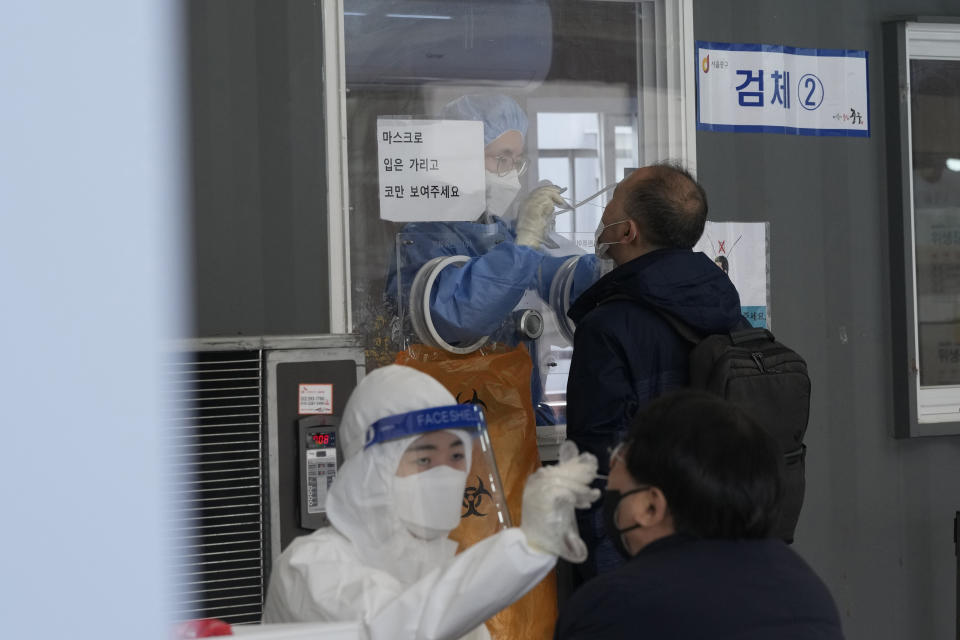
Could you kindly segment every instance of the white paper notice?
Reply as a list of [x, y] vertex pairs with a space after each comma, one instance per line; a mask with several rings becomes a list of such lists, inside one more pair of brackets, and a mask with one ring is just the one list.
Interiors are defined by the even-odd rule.
[[418, 221], [474, 221], [485, 211], [485, 186], [483, 124], [478, 121], [391, 119], [379, 118], [377, 122], [379, 173], [379, 189], [380, 217], [386, 220], [403, 222]]
[[806, 135], [869, 137], [870, 131], [867, 73], [867, 52], [862, 50], [831, 50], [789, 47], [777, 45], [735, 44], [697, 41], [697, 128], [701, 130], [778, 133]]
[[298, 414], [302, 415], [317, 414], [323, 414], [328, 415], [333, 413], [333, 384], [299, 384]]
[[713, 222], [708, 221], [700, 241], [695, 245], [694, 250], [703, 252], [727, 273], [739, 293], [742, 313], [754, 327], [770, 327], [769, 304], [769, 264], [768, 243], [769, 223]]

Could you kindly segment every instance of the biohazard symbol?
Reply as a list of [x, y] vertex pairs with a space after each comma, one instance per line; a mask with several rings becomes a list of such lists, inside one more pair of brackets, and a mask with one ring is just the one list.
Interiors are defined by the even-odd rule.
[[460, 397], [462, 392], [458, 392], [456, 396], [456, 401], [460, 404], [478, 404], [482, 406], [487, 410], [487, 406], [483, 400], [479, 398], [476, 390], [474, 388], [472, 398], [468, 400], [461, 401]]
[[487, 515], [478, 511], [482, 504], [484, 494], [489, 497], [492, 502], [492, 496], [488, 490], [484, 487], [482, 480], [479, 476], [476, 476], [478, 482], [476, 487], [472, 486], [467, 486], [464, 491], [463, 502], [463, 508], [468, 511], [460, 517], [465, 518], [471, 515], [483, 517]]
[[[492, 494], [486, 489], [480, 476], [476, 476], [477, 480], [477, 486], [467, 486], [464, 491], [463, 502], [462, 506], [467, 511], [460, 517], [465, 518], [472, 515], [485, 517], [488, 515], [477, 510], [483, 505], [483, 496], [487, 495], [492, 502]], [[461, 400], [461, 393], [457, 392], [456, 399], [459, 404], [473, 404], [480, 405], [487, 409], [485, 402], [479, 398], [477, 391], [474, 388], [472, 396], [469, 400]]]

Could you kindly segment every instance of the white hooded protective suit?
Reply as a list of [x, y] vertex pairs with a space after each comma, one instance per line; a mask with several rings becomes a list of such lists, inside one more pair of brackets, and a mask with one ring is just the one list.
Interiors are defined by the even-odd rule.
[[556, 556], [532, 549], [520, 528], [505, 529], [455, 556], [457, 544], [445, 536], [428, 541], [412, 536], [395, 511], [393, 489], [400, 457], [415, 437], [375, 444], [364, 449], [368, 427], [381, 418], [427, 408], [456, 404], [454, 397], [434, 378], [408, 367], [390, 365], [368, 374], [349, 398], [338, 433], [345, 460], [327, 496], [327, 513], [332, 525], [293, 540], [274, 566], [263, 614], [263, 623], [323, 621], [362, 621], [370, 640], [490, 638], [482, 623], [534, 587], [556, 563]]

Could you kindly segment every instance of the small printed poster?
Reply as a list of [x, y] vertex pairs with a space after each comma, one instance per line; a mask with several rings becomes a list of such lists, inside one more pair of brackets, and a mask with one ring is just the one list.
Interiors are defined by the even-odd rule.
[[694, 247], [694, 251], [703, 252], [728, 275], [739, 293], [742, 313], [754, 327], [770, 328], [769, 289], [769, 223], [717, 222], [708, 221], [701, 239]]
[[326, 384], [304, 383], [299, 385], [299, 389], [298, 414], [303, 415], [321, 414], [325, 415], [329, 415], [333, 413], [333, 384]]
[[486, 209], [483, 126], [479, 121], [397, 119], [378, 118], [377, 125], [380, 218], [400, 222], [427, 221], [474, 221]]

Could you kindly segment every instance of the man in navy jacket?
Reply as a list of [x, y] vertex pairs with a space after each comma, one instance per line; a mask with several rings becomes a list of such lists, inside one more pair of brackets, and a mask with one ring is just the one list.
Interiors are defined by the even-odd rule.
[[[738, 292], [725, 273], [704, 254], [690, 250], [703, 233], [707, 212], [706, 194], [697, 182], [680, 166], [661, 164], [635, 170], [617, 186], [597, 229], [596, 254], [613, 260], [617, 266], [583, 293], [567, 313], [576, 324], [573, 354], [567, 386], [567, 434], [581, 449], [591, 452], [601, 461], [600, 474], [605, 474], [609, 449], [621, 440], [632, 416], [654, 398], [688, 383], [688, 356], [691, 347], [657, 311], [668, 312], [704, 334], [726, 332], [742, 321]], [[586, 563], [574, 567], [576, 584], [620, 565], [622, 561], [605, 538], [600, 509], [578, 511], [579, 530], [591, 553]]]
[[627, 639], [720, 640], [843, 640], [838, 610], [828, 589], [807, 564], [781, 540], [768, 537], [777, 517], [781, 490], [779, 468], [781, 457], [778, 446], [760, 425], [731, 403], [704, 392], [686, 390], [660, 398], [638, 414], [625, 444], [615, 450], [602, 508], [614, 546], [627, 560], [622, 567], [590, 580], [563, 605], [556, 629], [557, 640]]

